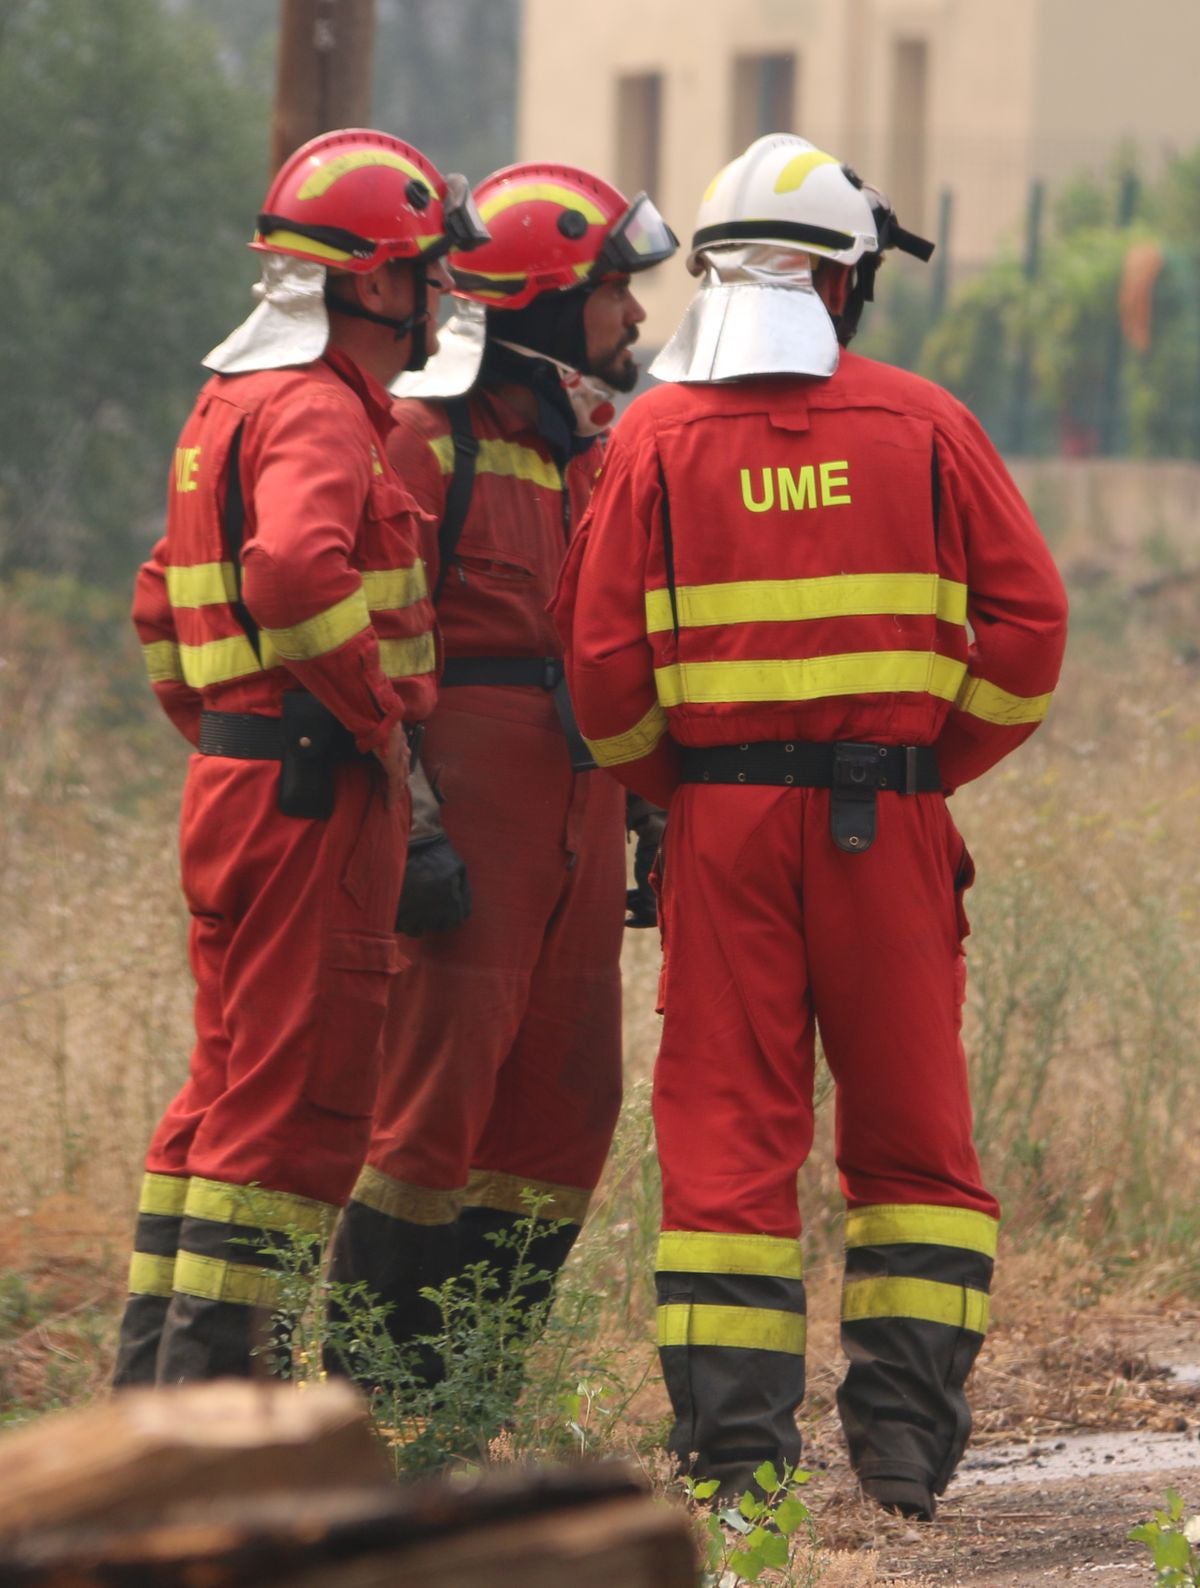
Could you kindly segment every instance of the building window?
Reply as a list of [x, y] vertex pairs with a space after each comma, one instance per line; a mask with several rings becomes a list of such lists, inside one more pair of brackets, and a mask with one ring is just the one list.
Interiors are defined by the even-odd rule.
[[902, 223], [910, 229], [921, 231], [926, 225], [927, 191], [929, 50], [924, 40], [900, 39], [894, 44], [892, 81], [891, 144], [893, 166], [890, 185], [890, 194]]
[[731, 137], [731, 152], [735, 155], [741, 152], [754, 140], [767, 133], [793, 130], [796, 117], [796, 91], [797, 61], [792, 52], [737, 57], [734, 62]]
[[643, 190], [655, 198], [660, 194], [662, 118], [662, 76], [659, 72], [620, 76], [617, 81], [616, 168], [618, 186], [630, 197]]

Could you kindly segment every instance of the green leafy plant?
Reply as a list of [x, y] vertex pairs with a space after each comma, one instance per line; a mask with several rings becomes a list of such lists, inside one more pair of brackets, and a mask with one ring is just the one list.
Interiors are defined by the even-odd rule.
[[762, 1463], [753, 1475], [762, 1497], [747, 1489], [736, 1503], [713, 1510], [709, 1506], [720, 1486], [717, 1480], [684, 1479], [684, 1491], [698, 1521], [702, 1564], [700, 1588], [728, 1588], [732, 1584], [778, 1581], [779, 1577], [764, 1575], [783, 1573], [787, 1584], [808, 1584], [816, 1580], [815, 1529], [811, 1512], [796, 1491], [811, 1478], [808, 1472], [785, 1465], [780, 1472], [771, 1461]]
[[1153, 1519], [1130, 1530], [1127, 1536], [1131, 1541], [1144, 1543], [1150, 1553], [1156, 1574], [1155, 1580], [1156, 1588], [1193, 1588], [1200, 1583], [1200, 1515], [1184, 1520], [1184, 1502], [1177, 1491], [1169, 1489], [1166, 1496], [1166, 1507], [1153, 1513]]

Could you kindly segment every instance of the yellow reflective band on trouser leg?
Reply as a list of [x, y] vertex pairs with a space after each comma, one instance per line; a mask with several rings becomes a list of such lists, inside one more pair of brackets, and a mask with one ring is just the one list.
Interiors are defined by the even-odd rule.
[[933, 1245], [970, 1251], [992, 1258], [996, 1256], [999, 1220], [978, 1211], [958, 1207], [918, 1204], [890, 1204], [865, 1207], [848, 1212], [846, 1220], [845, 1243], [847, 1249], [905, 1244]]
[[771, 1309], [680, 1303], [668, 1303], [657, 1310], [658, 1343], [661, 1348], [707, 1346], [780, 1352], [803, 1357], [806, 1340], [806, 1320], [803, 1315]]
[[592, 1193], [588, 1189], [538, 1181], [497, 1171], [471, 1171], [464, 1197], [464, 1206], [484, 1208], [519, 1215], [530, 1215], [533, 1211], [531, 1204], [537, 1204], [536, 1216], [539, 1220], [552, 1221], [564, 1220], [571, 1223], [583, 1224]]
[[803, 1276], [802, 1254], [798, 1241], [764, 1235], [666, 1231], [660, 1235], [655, 1265], [658, 1272], [750, 1275], [800, 1280]]
[[842, 1323], [879, 1319], [915, 1320], [969, 1330], [982, 1336], [987, 1332], [990, 1308], [989, 1296], [983, 1291], [936, 1281], [903, 1277], [885, 1277], [848, 1281], [843, 1288]]
[[136, 1251], [131, 1256], [128, 1279], [128, 1291], [130, 1295], [143, 1295], [167, 1298], [173, 1293], [176, 1256], [165, 1256]]
[[423, 1226], [449, 1225], [455, 1222], [463, 1203], [466, 1189], [442, 1190], [417, 1186], [394, 1179], [368, 1164], [362, 1170], [352, 1193], [351, 1200], [393, 1219]]
[[177, 1293], [215, 1302], [220, 1301], [253, 1307], [271, 1307], [279, 1300], [280, 1278], [278, 1273], [248, 1264], [237, 1263], [180, 1250], [175, 1263], [172, 1289]]
[[190, 1180], [187, 1176], [172, 1176], [147, 1172], [144, 1176], [141, 1184], [137, 1212], [141, 1214], [179, 1217], [183, 1212]]
[[266, 1189], [256, 1185], [246, 1186], [194, 1177], [189, 1185], [183, 1211], [187, 1217], [256, 1230], [328, 1237], [338, 1212], [335, 1206], [299, 1195]]

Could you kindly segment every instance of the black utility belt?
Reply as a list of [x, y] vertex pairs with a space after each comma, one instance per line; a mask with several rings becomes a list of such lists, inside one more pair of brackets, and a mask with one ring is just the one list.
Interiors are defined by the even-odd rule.
[[835, 844], [847, 852], [862, 853], [874, 840], [876, 828], [876, 797], [879, 792], [910, 794], [940, 792], [942, 786], [934, 749], [930, 746], [897, 746], [847, 742], [765, 741], [735, 745], [681, 747], [682, 782], [693, 783], [812, 787], [832, 789], [831, 830]]
[[572, 770], [578, 772], [593, 770], [596, 764], [578, 728], [566, 683], [562, 659], [553, 657], [455, 657], [446, 660], [439, 687], [450, 688], [463, 686], [526, 687], [539, 688], [550, 694], [566, 739]]
[[[342, 763], [372, 759], [357, 749], [352, 733], [317, 698], [306, 691], [288, 690], [282, 696], [280, 717], [204, 710], [201, 715], [197, 748], [201, 754], [235, 759], [277, 761], [281, 764], [276, 796], [281, 813], [308, 819], [327, 819], [333, 812], [336, 789], [336, 767]], [[421, 727], [405, 727], [414, 761], [420, 748]]]

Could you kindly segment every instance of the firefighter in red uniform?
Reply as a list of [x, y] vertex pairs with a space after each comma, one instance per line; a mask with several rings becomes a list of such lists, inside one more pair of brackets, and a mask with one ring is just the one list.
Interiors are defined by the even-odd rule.
[[116, 1374], [117, 1385], [249, 1374], [255, 1348], [265, 1342], [278, 1277], [271, 1243], [288, 1230], [325, 1234], [363, 1162], [377, 1082], [379, 1040], [391, 977], [405, 963], [394, 930], [409, 824], [407, 728], [425, 719], [436, 697], [434, 621], [419, 553], [420, 510], [388, 461], [389, 380], [424, 359], [440, 290], [449, 284], [439, 254], [484, 238], [463, 178], [443, 178], [417, 150], [386, 134], [354, 129], [321, 136], [297, 151], [274, 179], [251, 246], [265, 256], [259, 308], [204, 361], [213, 372], [179, 438], [169, 490], [167, 533], [138, 575], [133, 612], [153, 685], [166, 712], [194, 747], [183, 799], [181, 850], [196, 995], [196, 1041], [188, 1077], [148, 1148]]
[[849, 1365], [838, 1399], [852, 1462], [865, 1493], [892, 1510], [928, 1518], [960, 1458], [971, 1423], [963, 1385], [985, 1333], [999, 1207], [979, 1176], [960, 1033], [971, 861], [944, 798], [1022, 743], [1045, 714], [1064, 652], [1063, 587], [1035, 524], [979, 424], [945, 391], [910, 374], [844, 352], [888, 246], [927, 257], [932, 248], [900, 227], [888, 203], [835, 160], [791, 134], [763, 137], [715, 178], [700, 211], [689, 267], [705, 281], [653, 371], [669, 382], [634, 403], [613, 436], [592, 507], [565, 567], [557, 611], [578, 718], [597, 760], [638, 793], [669, 806], [662, 881], [665, 1016], [653, 1107], [663, 1176], [663, 1230], [656, 1260], [661, 1362], [676, 1417], [669, 1444], [679, 1459], [736, 1494], [763, 1460], [795, 1462], [800, 1446], [793, 1415], [804, 1390], [805, 1312], [795, 1178], [811, 1147], [814, 1032], [818, 1027], [836, 1087], [836, 1155], [847, 1208], [842, 1338]]
[[[464, 306], [425, 375], [402, 379], [388, 456], [429, 516], [425, 553], [446, 654], [441, 690], [414, 786], [414, 828], [399, 925], [412, 939], [413, 962], [386, 1024], [383, 1085], [367, 1162], [335, 1236], [332, 1275], [361, 1282], [390, 1307], [389, 1329], [400, 1344], [438, 1329], [438, 1314], [419, 1294], [463, 1265], [486, 1260], [507, 1290], [515, 1253], [498, 1241], [539, 1197], [543, 1229], [527, 1255], [534, 1269], [557, 1272], [577, 1233], [610, 1145], [621, 1093], [620, 950], [625, 899], [622, 790], [596, 771], [576, 730], [562, 677], [561, 649], [547, 609], [572, 531], [587, 504], [616, 390], [631, 390], [638, 375], [630, 348], [644, 315], [629, 278], [673, 254], [677, 242], [644, 193], [630, 202], [609, 184], [575, 167], [526, 163], [493, 174], [474, 191], [492, 241], [450, 267]], [[523, 1295], [530, 1305], [548, 1291], [531, 1285]]]

